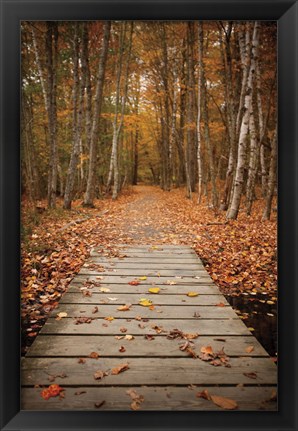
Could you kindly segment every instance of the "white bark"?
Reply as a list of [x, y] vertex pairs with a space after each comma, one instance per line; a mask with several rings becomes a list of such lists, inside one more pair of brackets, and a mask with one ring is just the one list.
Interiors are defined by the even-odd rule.
[[238, 157], [233, 189], [233, 193], [230, 207], [227, 214], [227, 219], [235, 219], [237, 218], [240, 206], [244, 177], [244, 172], [246, 164], [246, 148], [251, 108], [253, 87], [253, 81], [255, 73], [255, 63], [254, 58], [255, 52], [255, 48], [258, 43], [258, 25], [256, 21], [254, 28], [252, 42], [251, 59], [247, 82], [244, 104], [244, 109], [245, 109], [241, 124], [239, 137], [238, 152]]
[[201, 143], [201, 133], [200, 129], [201, 115], [201, 97], [202, 77], [202, 73], [201, 64], [202, 66], [203, 40], [202, 27], [200, 22], [198, 22], [198, 62], [199, 66], [198, 73], [198, 102], [197, 125], [197, 153], [198, 175], [198, 203], [202, 202], [201, 201], [202, 193], [202, 164]]
[[268, 187], [265, 206], [262, 220], [269, 220], [270, 218], [272, 203], [272, 201], [276, 184], [276, 179], [277, 157], [277, 130], [275, 130], [275, 132], [274, 136], [272, 140], [271, 149], [271, 156], [269, 172], [268, 183]]

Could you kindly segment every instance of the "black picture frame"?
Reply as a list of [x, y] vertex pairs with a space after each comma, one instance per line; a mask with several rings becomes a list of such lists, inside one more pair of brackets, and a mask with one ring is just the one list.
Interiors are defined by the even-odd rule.
[[[136, 429], [153, 430], [247, 430], [293, 431], [298, 429], [297, 413], [298, 409], [297, 396], [298, 383], [297, 328], [297, 190], [297, 81], [298, 77], [297, 58], [297, 2], [285, 0], [184, 0], [129, 0], [80, 0], [0, 0], [1, 60], [0, 116], [1, 146], [0, 162], [1, 166], [1, 231], [0, 267], [1, 287], [0, 311], [1, 327], [1, 396], [0, 400], [1, 430], [132, 430]], [[42, 412], [20, 411], [20, 321], [19, 317], [20, 217], [20, 134], [19, 130], [20, 66], [20, 20], [74, 20], [95, 20], [99, 19], [190, 20], [197, 19], [278, 20], [278, 110], [279, 114], [278, 143], [278, 221], [279, 313], [279, 377], [278, 382], [279, 410], [275, 412], [262, 411], [254, 412], [117, 412], [86, 411]]]

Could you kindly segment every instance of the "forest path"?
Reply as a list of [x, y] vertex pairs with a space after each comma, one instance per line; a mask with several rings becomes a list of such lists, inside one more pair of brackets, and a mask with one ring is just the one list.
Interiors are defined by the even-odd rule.
[[155, 186], [140, 185], [134, 187], [134, 200], [126, 204], [124, 210], [123, 217], [119, 218], [117, 227], [121, 233], [126, 235], [131, 238], [132, 242], [150, 243], [153, 240], [158, 241], [175, 243], [175, 230], [173, 217], [173, 213], [170, 209], [170, 205], [164, 192]]

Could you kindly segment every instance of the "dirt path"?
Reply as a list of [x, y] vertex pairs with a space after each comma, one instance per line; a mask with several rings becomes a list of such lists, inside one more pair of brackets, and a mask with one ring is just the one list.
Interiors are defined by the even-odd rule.
[[120, 232], [125, 234], [133, 241], [147, 243], [153, 242], [151, 240], [172, 243], [171, 236], [175, 231], [175, 227], [173, 227], [173, 219], [167, 207], [167, 202], [164, 198], [164, 192], [163, 192], [155, 187], [145, 186], [138, 186], [134, 188], [136, 194], [133, 202], [128, 203], [124, 209], [123, 215], [118, 221], [118, 227]]

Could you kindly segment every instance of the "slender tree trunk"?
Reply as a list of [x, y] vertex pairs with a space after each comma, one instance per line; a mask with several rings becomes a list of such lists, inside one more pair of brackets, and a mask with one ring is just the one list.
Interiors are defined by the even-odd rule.
[[73, 57], [74, 67], [73, 73], [74, 77], [73, 94], [73, 143], [66, 181], [64, 197], [64, 209], [71, 209], [72, 196], [79, 158], [80, 152], [81, 131], [82, 111], [82, 103], [85, 87], [85, 76], [82, 76], [80, 83], [79, 68], [79, 62], [80, 58], [79, 53], [80, 49], [79, 40], [79, 24], [77, 21], [74, 25]]
[[187, 96], [187, 103], [186, 107], [187, 123], [187, 139], [186, 152], [185, 163], [187, 182], [187, 196], [191, 199], [191, 195], [195, 188], [195, 169], [196, 161], [193, 156], [194, 156], [195, 142], [195, 131], [194, 102], [194, 60], [193, 58], [194, 54], [193, 50], [194, 42], [194, 22], [188, 22], [187, 27]]
[[[118, 142], [120, 134], [122, 129], [123, 123], [126, 104], [127, 95], [128, 91], [128, 81], [129, 69], [131, 53], [132, 46], [133, 28], [133, 23], [131, 20], [130, 27], [129, 39], [128, 46], [128, 50], [124, 78], [124, 89], [122, 98], [121, 103], [121, 113], [118, 126], [117, 123], [117, 115], [115, 116], [116, 120], [114, 131], [113, 140], [113, 148], [115, 149], [114, 156], [114, 162], [113, 160], [114, 168], [114, 181], [113, 188], [112, 199], [117, 199], [120, 188], [119, 177], [118, 152]], [[120, 78], [121, 76], [121, 69], [120, 71]]]
[[202, 77], [202, 66], [203, 44], [203, 35], [202, 26], [201, 22], [198, 22], [198, 62], [199, 66], [198, 73], [198, 103], [197, 126], [197, 153], [198, 175], [198, 202], [200, 205], [202, 194], [202, 164], [201, 143], [201, 132], [200, 128], [201, 116], [201, 99]]
[[271, 149], [271, 155], [269, 172], [268, 181], [268, 186], [265, 206], [263, 214], [262, 220], [268, 220], [270, 219], [272, 203], [275, 188], [276, 184], [276, 179], [277, 157], [277, 130], [275, 130], [275, 132], [274, 136], [272, 140]]
[[203, 107], [202, 112], [202, 117], [204, 125], [204, 135], [205, 143], [207, 148], [208, 156], [211, 185], [212, 204], [213, 208], [217, 208], [217, 194], [215, 178], [214, 160], [213, 153], [213, 149], [211, 145], [209, 125], [209, 120], [208, 105], [206, 84], [204, 63], [203, 60], [203, 28], [202, 26], [201, 35], [200, 47], [201, 51], [201, 62], [200, 66], [201, 72], [201, 89], [200, 87], [201, 92], [202, 106]]
[[220, 210], [227, 210], [233, 181], [233, 176], [235, 167], [236, 151], [236, 130], [235, 107], [235, 95], [232, 68], [231, 38], [232, 30], [232, 24], [230, 21], [227, 32], [224, 28], [225, 39], [224, 37], [224, 50], [222, 47], [222, 55], [224, 67], [225, 98], [226, 102], [227, 129], [229, 140], [229, 154], [228, 165], [226, 173], [225, 184], [223, 193], [220, 204]]
[[246, 147], [249, 125], [251, 109], [253, 88], [253, 81], [255, 73], [255, 63], [254, 59], [255, 53], [255, 49], [258, 43], [258, 23], [255, 22], [252, 42], [251, 59], [247, 82], [244, 106], [245, 111], [242, 120], [240, 130], [238, 152], [238, 157], [232, 197], [230, 207], [227, 214], [227, 219], [235, 219], [237, 218], [240, 206], [244, 177], [244, 173], [246, 162]]
[[250, 145], [249, 167], [248, 172], [248, 176], [246, 188], [246, 207], [247, 215], [251, 215], [252, 204], [253, 204], [255, 184], [257, 171], [257, 167], [258, 157], [257, 158], [258, 147], [256, 131], [254, 116], [253, 108], [253, 104], [251, 104], [250, 111], [249, 125]]
[[97, 148], [98, 135], [99, 123], [99, 118], [101, 113], [101, 109], [103, 96], [103, 92], [106, 62], [107, 58], [110, 34], [111, 26], [111, 21], [105, 21], [104, 26], [104, 31], [103, 42], [100, 56], [99, 61], [98, 72], [94, 105], [94, 110], [92, 126], [90, 145], [89, 154], [89, 166], [88, 173], [87, 186], [83, 205], [85, 206], [94, 207], [93, 201], [94, 197], [95, 175], [96, 166]]
[[57, 65], [58, 49], [58, 24], [53, 21], [48, 21], [46, 25], [47, 26], [46, 39], [46, 55], [47, 77], [47, 105], [49, 110], [48, 113], [49, 133], [50, 143], [50, 166], [48, 178], [48, 208], [55, 208], [56, 204], [57, 178], [58, 153], [57, 146], [57, 107], [56, 103], [57, 81], [57, 73], [56, 69]]

